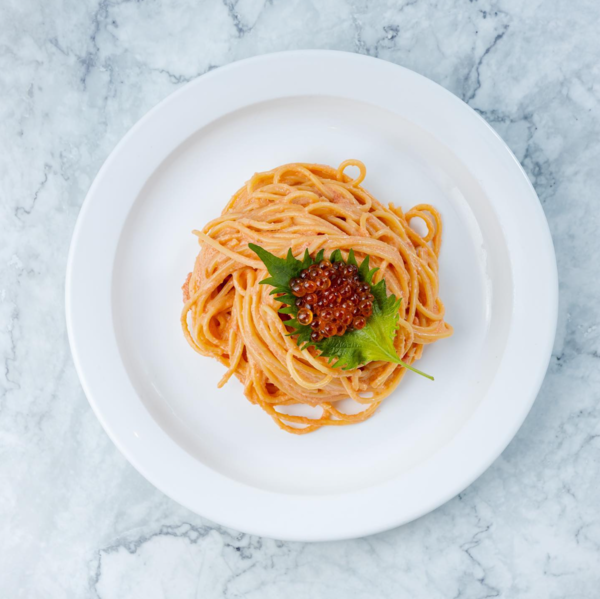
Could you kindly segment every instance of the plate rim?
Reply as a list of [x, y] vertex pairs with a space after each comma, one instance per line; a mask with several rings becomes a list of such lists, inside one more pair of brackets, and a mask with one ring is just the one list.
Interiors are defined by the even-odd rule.
[[[513, 438], [529, 412], [544, 379], [550, 358], [556, 330], [558, 310], [558, 277], [554, 248], [547, 221], [534, 188], [517, 159], [495, 130], [473, 109], [446, 89], [425, 77], [402, 66], [375, 58], [353, 53], [328, 50], [298, 50], [262, 55], [234, 62], [209, 72], [188, 83], [165, 98], [135, 123], [111, 152], [97, 174], [83, 202], [74, 230], [69, 252], [65, 285], [65, 309], [69, 342], [74, 363], [83, 389], [93, 410], [109, 437], [129, 462], [150, 482], [165, 494], [192, 511], [223, 525], [253, 534], [274, 538], [299, 541], [322, 541], [361, 537], [395, 527], [415, 519], [438, 507], [462, 491], [481, 475], [497, 458]], [[130, 443], [126, 443], [116, 431], [115, 423], [107, 415], [88, 378], [78, 325], [81, 320], [73, 313], [76, 301], [73, 297], [77, 277], [76, 262], [78, 249], [86, 218], [100, 184], [129, 143], [150, 121], [158, 113], [192, 90], [209, 86], [211, 81], [248, 69], [273, 66], [278, 63], [296, 60], [313, 62], [326, 60], [362, 64], [359, 68], [386, 69], [430, 87], [443, 99], [458, 103], [469, 111], [494, 139], [494, 143], [511, 161], [515, 171], [527, 188], [529, 197], [535, 204], [530, 206], [537, 215], [536, 221], [544, 248], [541, 254], [545, 263], [547, 281], [546, 310], [550, 320], [532, 379], [529, 384], [530, 390], [527, 397], [523, 397], [520, 412], [513, 415], [511, 426], [507, 427], [501, 441], [479, 461], [479, 466], [437, 495], [434, 500], [424, 501], [420, 509], [400, 515], [390, 514], [384, 521], [353, 523], [351, 527], [337, 525], [308, 531], [301, 521], [297, 525], [276, 517], [274, 525], [263, 517], [256, 526], [240, 517], [215, 508], [200, 509], [179, 491], [165, 488], [164, 477], [148, 469]], [[251, 494], [271, 501], [274, 495], [290, 504], [295, 496], [252, 488], [232, 480], [215, 482], [225, 476], [215, 473], [216, 477], [206, 477], [214, 484], [219, 484], [221, 492], [240, 492], [240, 488], [252, 489]], [[327, 496], [314, 496], [302, 495], [302, 501], [312, 512]], [[390, 492], [389, 483], [369, 487], [380, 489], [382, 493]], [[184, 451], [155, 423], [165, 437], [180, 450]], [[361, 495], [360, 491], [338, 495], [335, 500], [352, 495]], [[226, 109], [221, 115], [216, 115], [213, 120], [230, 112]], [[232, 507], [224, 501], [226, 511]], [[274, 99], [266, 95], [264, 100]]]

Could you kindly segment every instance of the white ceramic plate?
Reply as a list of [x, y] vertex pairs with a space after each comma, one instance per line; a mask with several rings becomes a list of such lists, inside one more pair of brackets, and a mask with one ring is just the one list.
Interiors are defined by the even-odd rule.
[[[489, 126], [464, 103], [426, 78], [390, 63], [353, 54], [307, 51], [262, 56], [215, 70], [173, 94], [142, 119], [119, 144], [100, 171], [84, 203], [73, 238], [67, 276], [67, 320], [73, 356], [88, 399], [107, 432], [129, 461], [151, 482], [179, 503], [217, 522], [250, 533], [291, 540], [325, 540], [362, 536], [402, 524], [430, 511], [461, 491], [486, 469], [512, 439], [532, 405], [546, 369], [554, 336], [557, 310], [557, 277], [552, 241], [535, 192], [511, 152]], [[426, 201], [440, 208], [446, 228], [440, 260], [441, 297], [456, 335], [427, 348], [419, 367], [436, 376], [434, 384], [409, 372], [395, 394], [386, 400], [373, 418], [356, 426], [324, 429], [302, 437], [281, 432], [267, 415], [247, 401], [237, 380], [217, 391], [224, 367], [191, 351], [180, 332], [181, 287], [199, 248], [191, 232], [219, 214], [230, 197], [252, 174], [293, 160], [337, 165], [346, 158], [358, 158], [368, 166], [365, 187], [383, 202], [391, 201], [405, 208]]]

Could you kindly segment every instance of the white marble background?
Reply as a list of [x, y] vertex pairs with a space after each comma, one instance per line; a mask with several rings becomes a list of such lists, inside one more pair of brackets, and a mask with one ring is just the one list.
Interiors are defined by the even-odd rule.
[[[329, 598], [600, 598], [600, 264], [599, 210], [600, 206], [600, 3], [596, 0], [387, 0], [199, 0], [5, 0], [0, 3], [0, 495], [0, 598], [57, 598]], [[142, 479], [114, 448], [88, 406], [73, 367], [65, 333], [63, 287], [68, 244], [82, 200], [100, 166], [122, 135], [152, 106], [186, 82], [215, 67], [255, 54], [298, 48], [333, 48], [371, 54], [406, 66], [430, 77], [466, 101], [496, 128], [522, 162], [539, 195], [554, 235], [561, 283], [560, 323], [555, 349], [545, 384], [524, 426], [499, 460], [471, 487], [437, 511], [400, 529], [350, 542], [299, 544], [262, 539], [223, 529], [176, 505]]]

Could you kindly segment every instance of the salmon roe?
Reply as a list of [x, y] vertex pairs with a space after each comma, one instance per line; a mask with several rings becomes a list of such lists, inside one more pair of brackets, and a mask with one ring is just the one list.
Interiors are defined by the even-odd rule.
[[301, 325], [310, 325], [312, 330], [311, 339], [316, 342], [334, 336], [341, 336], [347, 331], [364, 328], [368, 318], [372, 315], [374, 298], [369, 284], [362, 281], [355, 265], [338, 262], [332, 263], [325, 259], [318, 264], [314, 264], [301, 272], [299, 277], [291, 280], [290, 287], [296, 299], [296, 305], [299, 309], [297, 319]]

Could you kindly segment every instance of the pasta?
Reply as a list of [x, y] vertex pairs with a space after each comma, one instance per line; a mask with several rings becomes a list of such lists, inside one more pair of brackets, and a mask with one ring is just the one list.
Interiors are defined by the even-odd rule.
[[[352, 370], [335, 368], [313, 348], [300, 349], [278, 311], [281, 304], [271, 295], [269, 286], [258, 284], [269, 275], [263, 264], [247, 246], [251, 242], [282, 258], [290, 249], [297, 258], [307, 249], [311, 256], [324, 248], [326, 256], [339, 248], [345, 259], [352, 248], [358, 259], [369, 255], [372, 266], [379, 267], [373, 282], [385, 277], [388, 291], [401, 299], [399, 325], [394, 342], [397, 354], [409, 365], [421, 357], [424, 346], [451, 335], [453, 328], [444, 321], [444, 306], [438, 295], [438, 258], [442, 237], [441, 216], [430, 204], [419, 204], [405, 213], [399, 207], [382, 205], [361, 186], [366, 174], [364, 163], [348, 159], [337, 168], [315, 164], [294, 163], [256, 174], [230, 199], [221, 216], [194, 233], [198, 238], [201, 248], [192, 271], [183, 285], [184, 305], [180, 321], [187, 341], [200, 355], [214, 357], [227, 368], [219, 387], [235, 375], [243, 384], [246, 397], [266, 411], [284, 431], [303, 435], [324, 426], [339, 426], [357, 423], [371, 417], [381, 402], [392, 393], [407, 371], [402, 365], [386, 362], [371, 362]], [[290, 409], [299, 403], [319, 409], [316, 416], [292, 414]], [[343, 412], [338, 402], [349, 398], [361, 406], [357, 413]], [[410, 226], [412, 219], [421, 219], [422, 236]], [[350, 166], [358, 168], [359, 174], [354, 180], [344, 172]]]

